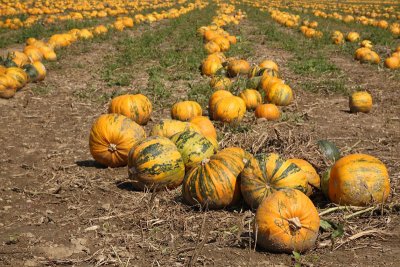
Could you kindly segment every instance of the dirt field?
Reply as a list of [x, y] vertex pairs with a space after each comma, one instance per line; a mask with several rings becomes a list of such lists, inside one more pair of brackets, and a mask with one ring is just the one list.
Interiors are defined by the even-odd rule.
[[[0, 100], [0, 178], [0, 266], [258, 266], [291, 266], [297, 263], [306, 266], [398, 266], [400, 251], [399, 195], [400, 185], [400, 80], [398, 76], [375, 66], [361, 65], [341, 51], [328, 50], [325, 55], [338, 70], [313, 76], [300, 74], [289, 67], [296, 58], [296, 53], [283, 49], [279, 43], [265, 35], [264, 28], [275, 27], [276, 31], [301, 39], [300, 34], [281, 28], [270, 20], [261, 25], [259, 19], [248, 18], [238, 26], [230, 26], [229, 31], [241, 36], [243, 42], [235, 53], [246, 53], [250, 62], [257, 62], [264, 58], [274, 59], [280, 65], [282, 76], [295, 90], [295, 104], [283, 109], [284, 118], [276, 123], [255, 120], [253, 114], [248, 113], [244, 122], [238, 129], [217, 124], [222, 147], [238, 145], [254, 153], [264, 151], [276, 151], [286, 156], [293, 156], [307, 159], [322, 172], [328, 167], [314, 145], [319, 139], [327, 139], [335, 142], [343, 154], [362, 152], [376, 156], [387, 165], [391, 179], [392, 193], [387, 207], [345, 219], [352, 211], [338, 211], [322, 217], [344, 226], [344, 235], [331, 240], [330, 233], [321, 233], [316, 248], [295, 260], [292, 255], [268, 253], [254, 246], [252, 231], [253, 213], [244, 205], [230, 210], [201, 212], [185, 205], [182, 201], [180, 189], [155, 194], [134, 191], [127, 178], [127, 168], [105, 168], [95, 163], [89, 152], [88, 143], [90, 127], [96, 117], [106, 112], [109, 99], [118, 92], [147, 92], [151, 95], [155, 110], [152, 121], [145, 127], [148, 133], [154, 123], [169, 116], [170, 105], [177, 99], [198, 94], [189, 88], [207, 87], [208, 79], [201, 76], [197, 69], [189, 69], [185, 72], [193, 82], [184, 77], [169, 77], [182, 69], [172, 63], [163, 74], [156, 77], [163, 87], [165, 97], [154, 89], [156, 82], [148, 71], [153, 66], [162, 67], [161, 58], [140, 58], [123, 67], [130, 80], [128, 85], [118, 86], [105, 78], [104, 69], [115, 59], [120, 58], [127, 38], [141, 42], [148, 32], [161, 33], [171, 31], [173, 36], [156, 43], [148, 42], [151, 51], [176, 50], [179, 54], [189, 58], [200, 48], [201, 38], [195, 36], [197, 27], [210, 21], [210, 7], [182, 17], [176, 21], [164, 21], [151, 26], [143, 25], [109, 38], [79, 43], [60, 53], [60, 60], [48, 65], [48, 76], [44, 82], [28, 85], [11, 100]], [[348, 112], [348, 97], [346, 93], [330, 91], [325, 81], [339, 76], [343, 79], [347, 91], [357, 88], [367, 89], [374, 97], [373, 111], [369, 114], [352, 114]], [[181, 43], [174, 39], [173, 29], [187, 28], [189, 38]], [[320, 194], [314, 199], [321, 210], [328, 207]], [[315, 91], [303, 90], [307, 82], [320, 89]]]

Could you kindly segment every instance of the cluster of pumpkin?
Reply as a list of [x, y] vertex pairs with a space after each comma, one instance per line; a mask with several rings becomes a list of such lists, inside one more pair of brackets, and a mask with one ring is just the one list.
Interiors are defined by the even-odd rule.
[[[8, 16], [8, 18], [3, 21], [0, 20], [0, 28], [6, 28], [14, 30], [21, 28], [27, 28], [31, 27], [37, 23], [42, 22], [48, 24], [69, 20], [80, 20], [98, 18], [114, 17], [139, 12], [145, 9], [157, 9], [168, 8], [178, 4], [182, 4], [187, 1], [170, 1], [132, 1], [128, 2], [116, 1], [107, 1], [107, 3], [99, 1], [84, 2], [68, 1], [55, 1], [49, 2], [35, 1], [35, 5], [33, 6], [29, 3], [19, 4], [21, 3], [0, 3], [0, 16]], [[11, 17], [9, 16], [22, 15], [24, 14], [29, 15], [23, 22], [19, 17]]]
[[[120, 17], [114, 23], [106, 26], [100, 25], [91, 28], [77, 29], [73, 29], [65, 33], [55, 34], [50, 37], [47, 42], [33, 38], [26, 39], [26, 45], [22, 51], [13, 51], [9, 53], [5, 59], [0, 61], [0, 97], [8, 99], [13, 97], [17, 91], [24, 87], [29, 82], [33, 82], [42, 81], [46, 75], [46, 68], [42, 62], [43, 60], [52, 61], [57, 61], [57, 56], [54, 49], [66, 47], [79, 40], [84, 40], [91, 39], [96, 35], [101, 35], [106, 33], [110, 30], [107, 28], [114, 28], [120, 32], [126, 28], [133, 27], [134, 23], [133, 19], [129, 17]], [[174, 8], [166, 11], [156, 12], [147, 15], [137, 14], [135, 17], [135, 22], [138, 23], [145, 21], [153, 22], [169, 18], [176, 18], [197, 8], [202, 8], [207, 4], [197, 0], [196, 3], [191, 3], [178, 9]]]
[[373, 45], [371, 41], [367, 40], [363, 40], [360, 44], [360, 48], [358, 48], [355, 52], [354, 58], [359, 61], [363, 63], [379, 64], [381, 60], [379, 55], [374, 51], [373, 50]]
[[391, 55], [390, 57], [386, 58], [385, 62], [385, 66], [390, 69], [399, 69], [400, 67], [400, 44]]
[[304, 20], [302, 23], [303, 25], [299, 28], [301, 33], [306, 37], [309, 38], [321, 38], [323, 35], [323, 33], [315, 29], [318, 27], [318, 23], [317, 21], [313, 21], [309, 22], [308, 20]]

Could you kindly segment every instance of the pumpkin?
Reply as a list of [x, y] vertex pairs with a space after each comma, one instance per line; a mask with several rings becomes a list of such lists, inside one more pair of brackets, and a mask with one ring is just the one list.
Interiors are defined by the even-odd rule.
[[365, 47], [371, 49], [373, 48], [372, 42], [369, 40], [363, 40], [360, 45], [362, 46], [360, 47]]
[[248, 78], [251, 78], [259, 76], [259, 71], [262, 69], [258, 66], [253, 66], [250, 70], [248, 74]]
[[320, 225], [320, 220], [318, 212], [316, 208], [310, 199], [306, 195], [299, 191], [294, 189], [288, 189], [276, 192], [262, 202], [260, 206], [257, 210], [255, 219], [256, 225], [257, 244], [268, 251], [290, 253], [294, 251], [301, 252], [308, 250], [314, 246], [317, 238]]
[[24, 53], [18, 51], [14, 51], [14, 52], [9, 53], [7, 58], [12, 60], [15, 64], [16, 66], [21, 67], [26, 64], [30, 62], [30, 60], [28, 56]]
[[272, 85], [266, 93], [265, 97], [266, 101], [267, 101], [276, 105], [281, 106], [286, 106], [290, 104], [293, 100], [293, 93], [290, 87], [286, 84], [281, 83], [277, 82]]
[[245, 114], [246, 110], [246, 105], [244, 101], [240, 97], [232, 96], [228, 96], [230, 97], [225, 97], [216, 102], [213, 109], [213, 113], [212, 116], [214, 120], [216, 120], [228, 123], [240, 122], [243, 118]]
[[228, 72], [229, 76], [234, 77], [235, 77], [241, 74], [248, 74], [250, 70], [250, 64], [245, 60], [232, 60], [228, 63], [227, 68], [228, 66]]
[[[218, 37], [217, 37], [213, 39], [212, 38], [212, 42], [216, 43], [219, 47], [221, 52], [222, 52], [226, 51], [230, 49], [230, 43], [228, 39], [224, 37], [220, 36]], [[218, 52], [220, 51], [215, 51]]]
[[271, 153], [269, 154], [261, 154], [251, 157], [249, 161], [241, 174], [241, 191], [244, 199], [250, 207], [256, 209], [264, 199], [276, 191], [289, 188], [297, 189], [306, 193], [308, 184], [306, 174], [295, 164], [282, 158], [277, 153]]
[[265, 60], [261, 62], [258, 66], [261, 68], [273, 69], [274, 70], [277, 72], [279, 72], [279, 68], [277, 64], [273, 61], [269, 60]]
[[370, 49], [366, 47], [360, 47], [362, 48], [358, 48], [355, 52], [354, 58], [358, 60], [361, 60], [364, 56], [365, 58], [365, 55], [371, 52], [371, 49]]
[[269, 68], [263, 68], [261, 69], [260, 69], [257, 75], [260, 76], [266, 77], [264, 76], [278, 77], [279, 79], [279, 71], [278, 73], [275, 69]]
[[242, 171], [247, 161], [247, 154], [242, 148], [230, 147], [222, 150], [208, 159], [202, 161], [202, 163], [192, 169], [186, 174], [182, 187], [182, 192], [184, 200], [190, 205], [199, 205], [211, 209], [218, 209], [233, 205], [240, 200], [240, 182], [238, 176]]
[[354, 113], [358, 112], [369, 113], [372, 108], [372, 96], [367, 92], [356, 92], [351, 95], [349, 99], [349, 103], [350, 111]]
[[203, 36], [206, 41], [211, 41], [212, 39], [216, 39], [215, 38], [220, 36], [220, 34], [213, 30], [207, 30], [205, 31]]
[[160, 136], [164, 137], [169, 138], [175, 134], [186, 130], [192, 130], [200, 132], [200, 128], [195, 125], [191, 123], [187, 122], [177, 121], [179, 120], [164, 119], [159, 123], [154, 125], [151, 131], [150, 135], [153, 136]]
[[373, 51], [369, 51], [369, 52], [364, 53], [360, 60], [361, 62], [366, 63], [379, 64], [380, 62], [380, 57], [377, 53]]
[[212, 41], [208, 42], [204, 45], [204, 47], [205, 51], [209, 54], [218, 53], [216, 52], [221, 52], [221, 48], [220, 47], [216, 42]]
[[226, 56], [221, 52], [217, 52], [215, 53], [209, 54], [206, 58], [205, 60], [212, 60], [222, 63], [226, 61]]
[[89, 145], [91, 154], [96, 161], [106, 166], [113, 167], [126, 166], [128, 159], [128, 154], [131, 148], [137, 145], [139, 141], [146, 137], [144, 129], [132, 120], [122, 115], [116, 114], [103, 114], [93, 124], [90, 132]]
[[211, 79], [210, 84], [210, 86], [215, 90], [229, 90], [232, 85], [232, 81], [227, 77], [219, 76], [215, 76]]
[[204, 136], [198, 132], [187, 130], [189, 131], [184, 131], [176, 134], [171, 137], [171, 139], [174, 143], [181, 154], [185, 167], [189, 169], [198, 165], [203, 160], [213, 155], [217, 151], [217, 147]]
[[255, 110], [255, 116], [258, 118], [264, 118], [268, 120], [274, 121], [275, 120], [279, 120], [280, 116], [280, 112], [278, 107], [274, 104], [264, 104], [257, 106], [257, 108]]
[[6, 73], [7, 67], [3, 66], [4, 65], [0, 65], [0, 75], [2, 75]]
[[255, 77], [252, 77], [248, 79], [246, 83], [246, 87], [252, 89], [258, 89], [260, 85], [261, 77], [259, 76]]
[[390, 69], [395, 69], [400, 68], [400, 57], [395, 57], [394, 56], [387, 58], [385, 61], [385, 66]]
[[151, 116], [152, 112], [152, 105], [149, 99], [144, 95], [140, 94], [133, 95], [129, 94], [114, 97], [109, 105], [108, 112], [111, 113], [115, 113], [123, 115], [131, 119], [140, 125], [145, 125], [149, 120]]
[[266, 94], [272, 86], [273, 85], [276, 83], [280, 83], [284, 84], [284, 81], [278, 78], [279, 77], [274, 77], [267, 75], [266, 76], [262, 76], [260, 82], [259, 86]]
[[214, 119], [213, 115], [216, 103], [221, 99], [226, 97], [233, 96], [231, 92], [224, 90], [217, 90], [219, 91], [215, 91], [210, 97], [209, 102], [209, 110], [210, 118], [213, 119]]
[[24, 52], [33, 62], [37, 61], [41, 61], [43, 57], [43, 55], [39, 48], [36, 48], [38, 47], [31, 45], [29, 45], [24, 48]]
[[217, 135], [216, 130], [214, 126], [210, 120], [207, 117], [203, 116], [198, 116], [191, 118], [190, 123], [197, 126], [198, 127], [201, 134], [208, 138], [212, 138], [216, 140], [217, 140]]
[[355, 42], [359, 40], [360, 39], [360, 35], [356, 32], [349, 32], [347, 36], [346, 35], [346, 40], [350, 42]]
[[320, 151], [327, 159], [331, 161], [335, 161], [339, 159], [341, 157], [339, 149], [337, 148], [335, 144], [327, 140], [319, 140], [317, 143], [318, 147]]
[[328, 189], [329, 199], [333, 202], [342, 205], [364, 206], [372, 204], [383, 203], [388, 198], [390, 191], [390, 184], [388, 172], [385, 165], [378, 159], [372, 156], [364, 154], [351, 154], [340, 159], [334, 164], [330, 172]]
[[202, 64], [202, 74], [208, 76], [213, 76], [219, 69], [223, 68], [221, 62], [211, 59], [206, 59]]
[[14, 84], [12, 87], [16, 88], [17, 91], [23, 87], [24, 86], [25, 86], [28, 81], [29, 77], [28, 76], [24, 71], [24, 70], [18, 67], [10, 67], [12, 68], [8, 68], [6, 72], [6, 75], [12, 78], [14, 82]]
[[176, 103], [172, 106], [171, 113], [171, 118], [183, 121], [187, 121], [196, 116], [201, 116], [202, 114], [202, 109], [200, 105], [197, 102], [193, 101], [184, 101]]
[[0, 98], [4, 98], [7, 99], [12, 98], [15, 94], [16, 90], [14, 88], [10, 87], [10, 83], [9, 79], [6, 75], [2, 74], [0, 74]]
[[134, 147], [129, 151], [128, 160], [128, 172], [131, 179], [145, 185], [150, 188], [161, 188], [166, 187], [170, 189], [176, 188], [181, 184], [185, 174], [185, 169], [182, 157], [174, 143], [166, 137], [157, 136], [153, 136], [142, 140]]
[[29, 64], [24, 65], [23, 68], [26, 73], [27, 73], [30, 82], [35, 82], [44, 80], [45, 77], [47, 72], [45, 67], [40, 61], [36, 61], [36, 62]]
[[320, 177], [313, 166], [308, 162], [307, 161], [302, 159], [293, 158], [287, 160], [297, 165], [302, 171], [306, 173], [306, 176], [308, 184], [307, 188], [306, 195], [309, 196], [313, 193], [314, 189], [315, 188], [319, 189], [321, 184]]
[[243, 99], [248, 110], [254, 110], [258, 105], [262, 104], [262, 97], [260, 93], [256, 90], [252, 89], [246, 89], [239, 94], [239, 97]]
[[237, 43], [237, 39], [236, 36], [234, 36], [230, 35], [226, 37], [230, 43], [231, 44], [236, 44]]

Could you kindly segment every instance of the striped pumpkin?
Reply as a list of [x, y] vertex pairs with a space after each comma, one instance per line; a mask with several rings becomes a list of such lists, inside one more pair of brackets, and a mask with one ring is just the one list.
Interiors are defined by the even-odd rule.
[[140, 125], [145, 125], [149, 121], [152, 111], [152, 105], [149, 99], [145, 95], [139, 94], [134, 95], [126, 94], [128, 95], [123, 95], [115, 97], [110, 103], [108, 111], [110, 113], [114, 113], [121, 114], [130, 118]]
[[14, 82], [13, 83], [13, 87], [15, 87], [17, 91], [21, 89], [21, 88], [25, 86], [29, 79], [28, 75], [26, 74], [24, 70], [18, 67], [11, 67], [6, 69], [6, 75], [12, 78]]
[[144, 129], [132, 120], [122, 115], [116, 114], [103, 114], [94, 123], [91, 129], [89, 141], [90, 152], [96, 161], [106, 166], [113, 167], [125, 166], [127, 163], [129, 150], [137, 144], [141, 140], [146, 137]]
[[223, 150], [212, 156], [208, 160], [203, 160], [201, 164], [189, 171], [186, 175], [182, 186], [183, 197], [186, 202], [191, 205], [199, 205], [212, 209], [217, 209], [226, 207], [236, 203], [240, 198], [240, 184], [238, 177], [244, 168], [249, 156], [242, 148], [232, 147]]
[[246, 89], [239, 94], [239, 97], [243, 99], [246, 105], [247, 110], [254, 110], [258, 105], [262, 104], [262, 97], [260, 93], [256, 90], [252, 89]]
[[209, 117], [201, 116], [195, 116], [197, 117], [193, 117], [190, 121], [190, 123], [196, 125], [199, 129], [201, 134], [208, 138], [212, 138], [216, 140], [217, 140], [217, 135], [216, 130], [213, 124], [208, 118]]
[[297, 165], [300, 169], [306, 173], [306, 175], [308, 183], [307, 188], [306, 195], [309, 196], [313, 193], [314, 189], [314, 188], [319, 189], [320, 189], [320, 185], [321, 181], [320, 182], [320, 177], [313, 166], [308, 162], [306, 160], [294, 158], [292, 159], [288, 159], [288, 161], [293, 163]]
[[193, 130], [199, 132], [201, 132], [200, 131], [199, 127], [194, 124], [188, 122], [184, 122], [176, 120], [169, 119], [165, 119], [160, 122], [159, 123], [154, 125], [151, 131], [150, 135], [153, 136], [161, 136], [169, 138], [171, 137], [175, 134], [184, 131], [189, 130]]
[[172, 106], [171, 112], [171, 115], [172, 119], [176, 119], [182, 121], [187, 121], [196, 116], [201, 116], [202, 114], [202, 109], [200, 105], [197, 102], [193, 101], [184, 101], [176, 103]]
[[257, 208], [262, 201], [273, 192], [284, 189], [289, 188], [297, 189], [303, 192], [307, 192], [307, 184], [308, 186], [306, 175], [297, 165], [283, 159], [277, 153], [272, 153], [268, 154], [261, 154], [251, 158], [241, 175], [241, 189], [243, 197], [248, 205], [253, 208]]
[[329, 176], [328, 194], [331, 201], [338, 204], [343, 205], [365, 206], [375, 203], [384, 203], [388, 197], [390, 192], [390, 182], [388, 172], [386, 166], [378, 159], [372, 156], [364, 154], [351, 154], [338, 160], [331, 169]]
[[281, 83], [274, 83], [267, 91], [266, 93], [265, 100], [276, 105], [281, 106], [286, 106], [290, 104], [293, 100], [293, 94], [292, 90], [288, 85]]
[[211, 156], [216, 153], [217, 147], [205, 137], [201, 134], [194, 131], [183, 131], [172, 136], [171, 139], [175, 144], [179, 152], [181, 153], [186, 169], [189, 169], [198, 165], [203, 160]]
[[212, 116], [214, 120], [223, 121], [221, 122], [231, 123], [240, 122], [243, 118], [245, 114], [246, 110], [246, 105], [243, 99], [239, 97], [235, 96], [231, 96], [229, 97], [225, 97], [216, 102], [213, 108], [213, 112]]
[[182, 157], [174, 143], [167, 138], [158, 136], [153, 136], [143, 140], [135, 147], [130, 150], [128, 157], [128, 170], [130, 179], [135, 181], [150, 188], [162, 188], [166, 187], [172, 189], [177, 187], [181, 184], [185, 174], [185, 169]]

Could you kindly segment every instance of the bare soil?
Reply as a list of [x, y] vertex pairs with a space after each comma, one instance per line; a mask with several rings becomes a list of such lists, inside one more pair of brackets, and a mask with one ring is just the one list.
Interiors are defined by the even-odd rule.
[[[253, 213], [244, 206], [229, 210], [200, 212], [182, 203], [179, 190], [156, 193], [134, 191], [128, 180], [126, 168], [104, 168], [93, 161], [88, 148], [88, 138], [91, 125], [95, 118], [106, 111], [107, 103], [96, 97], [113, 91], [101, 78], [103, 57], [114, 52], [113, 42], [109, 40], [99, 43], [75, 44], [57, 63], [50, 66], [49, 75], [43, 83], [30, 84], [10, 100], [0, 100], [0, 178], [0, 266], [7, 266], [187, 266], [290, 266], [294, 264], [291, 255], [271, 254], [254, 247], [252, 232]], [[255, 42], [254, 56], [250, 60], [256, 62], [263, 58], [273, 58], [281, 67], [282, 75], [295, 89], [295, 104], [282, 110], [288, 119], [277, 123], [254, 120], [252, 114], [248, 113], [243, 126], [251, 130], [242, 131], [218, 124], [222, 146], [239, 145], [252, 152], [277, 151], [286, 156], [305, 158], [314, 164], [320, 172], [328, 167], [314, 146], [318, 139], [334, 140], [344, 154], [359, 152], [369, 153], [381, 159], [388, 167], [392, 185], [391, 203], [399, 203], [400, 177], [400, 106], [398, 81], [391, 79], [390, 73], [359, 64], [348, 58], [338, 55], [332, 56], [332, 61], [345, 72], [350, 87], [360, 84], [371, 92], [375, 102], [371, 114], [349, 114], [348, 109], [348, 98], [342, 95], [315, 94], [304, 91], [296, 85], [303, 78], [289, 71], [286, 62], [292, 57], [287, 52], [272, 48], [257, 35], [245, 35], [254, 25], [246, 21], [241, 26], [243, 37]], [[398, 211], [394, 209], [383, 213], [369, 213], [344, 221], [340, 212], [327, 217], [344, 223], [345, 235], [332, 243], [323, 233], [316, 248], [302, 256], [304, 266], [397, 266], [400, 258], [400, 228]], [[143, 83], [148, 79], [138, 72], [137, 82]], [[157, 112], [166, 118], [167, 110], [160, 110], [155, 102]], [[366, 231], [371, 231], [357, 239], [352, 235]], [[141, 27], [130, 32], [140, 35]], [[146, 128], [148, 132], [154, 122], [150, 122]], [[155, 115], [154, 121], [160, 119], [159, 115]], [[85, 94], [90, 87], [92, 94]], [[326, 207], [323, 200], [319, 206]]]

